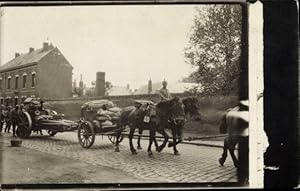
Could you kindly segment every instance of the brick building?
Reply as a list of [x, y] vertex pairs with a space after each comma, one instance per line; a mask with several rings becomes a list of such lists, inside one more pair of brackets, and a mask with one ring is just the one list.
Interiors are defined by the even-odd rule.
[[0, 66], [0, 98], [1, 104], [9, 104], [14, 105], [23, 101], [27, 97], [40, 97], [46, 99], [61, 98], [72, 97], [72, 72], [73, 68], [57, 47], [55, 47], [51, 44], [43, 43], [43, 47], [39, 49], [29, 48], [28, 52], [23, 54], [16, 53], [14, 58], [7, 63]]

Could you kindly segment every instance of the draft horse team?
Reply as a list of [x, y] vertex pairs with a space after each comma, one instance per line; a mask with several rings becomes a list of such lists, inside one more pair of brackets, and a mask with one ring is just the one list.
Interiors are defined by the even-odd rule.
[[[137, 154], [136, 150], [133, 145], [132, 141], [135, 129], [138, 129], [140, 134], [141, 134], [143, 130], [149, 130], [150, 134], [149, 139], [149, 143], [147, 151], [150, 156], [152, 155], [151, 147], [154, 141], [157, 151], [160, 152], [164, 149], [168, 141], [169, 137], [167, 133], [166, 134], [166, 129], [170, 129], [172, 133], [173, 142], [168, 146], [173, 146], [174, 154], [178, 155], [179, 153], [176, 147], [176, 145], [182, 141], [182, 130], [186, 121], [187, 114], [188, 115], [196, 120], [200, 120], [200, 116], [198, 102], [195, 97], [191, 97], [183, 98], [182, 100], [177, 97], [168, 100], [162, 101], [156, 104], [149, 102], [141, 101], [136, 103], [136, 106], [131, 106], [124, 108], [121, 114], [118, 125], [121, 129], [127, 126], [130, 128], [129, 137], [130, 151], [131, 149], [132, 154]], [[164, 138], [163, 142], [159, 147], [155, 139], [156, 132], [160, 133]], [[116, 151], [119, 151], [119, 142], [117, 141], [116, 144]], [[138, 148], [140, 148], [140, 136], [138, 139]], [[115, 140], [119, 140], [120, 132]]]

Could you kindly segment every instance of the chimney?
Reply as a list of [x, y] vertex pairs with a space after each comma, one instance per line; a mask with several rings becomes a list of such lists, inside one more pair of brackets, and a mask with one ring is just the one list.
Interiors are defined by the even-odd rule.
[[105, 94], [105, 72], [97, 72], [96, 75], [96, 81], [95, 92], [96, 96], [104, 96]]
[[21, 56], [19, 55], [21, 54], [16, 52], [15, 54], [15, 58], [17, 58], [19, 56]]
[[47, 42], [44, 42], [43, 45], [43, 49], [46, 50], [48, 49], [49, 45]]
[[34, 48], [30, 47], [29, 49], [29, 53], [33, 52], [34, 50]]
[[82, 74], [80, 74], [80, 78], [79, 85], [80, 88], [83, 88], [83, 85]]
[[151, 79], [149, 79], [148, 84], [148, 94], [151, 94], [152, 92], [152, 83]]

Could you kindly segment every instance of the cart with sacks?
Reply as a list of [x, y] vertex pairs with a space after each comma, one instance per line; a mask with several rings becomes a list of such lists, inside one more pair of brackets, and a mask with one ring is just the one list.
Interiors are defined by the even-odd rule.
[[[112, 101], [103, 99], [99, 100], [96, 100], [88, 102], [82, 105], [81, 110], [81, 122], [78, 128], [78, 138], [80, 145], [84, 148], [90, 148], [94, 143], [96, 135], [107, 136], [111, 143], [115, 144], [117, 140], [116, 139], [116, 135], [122, 131], [117, 125], [122, 109], [116, 106]], [[118, 140], [119, 144], [123, 139], [122, 133]]]

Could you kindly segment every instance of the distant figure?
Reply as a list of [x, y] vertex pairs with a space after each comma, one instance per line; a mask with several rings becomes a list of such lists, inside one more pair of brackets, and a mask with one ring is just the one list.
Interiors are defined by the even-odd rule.
[[17, 109], [18, 119], [18, 124], [23, 123], [24, 122], [24, 118], [26, 117], [24, 113], [25, 109], [24, 108], [24, 104], [20, 104], [20, 106], [18, 110]]
[[0, 136], [2, 136], [2, 131], [4, 123], [4, 116], [3, 112], [4, 108], [4, 105], [0, 105]]
[[167, 81], [164, 80], [162, 83], [163, 86], [158, 92], [160, 98], [160, 102], [162, 101], [166, 101], [172, 99], [172, 97], [168, 89], [167, 88]]
[[20, 104], [20, 107], [18, 112], [24, 112], [25, 111], [24, 104]]
[[18, 126], [19, 118], [18, 111], [19, 109], [19, 105], [14, 106], [16, 107], [11, 111], [11, 122], [13, 129], [13, 135], [15, 138], [16, 134], [16, 127]]
[[4, 112], [5, 122], [6, 123], [5, 128], [5, 132], [10, 133], [11, 121], [11, 106], [8, 106], [6, 111]]

